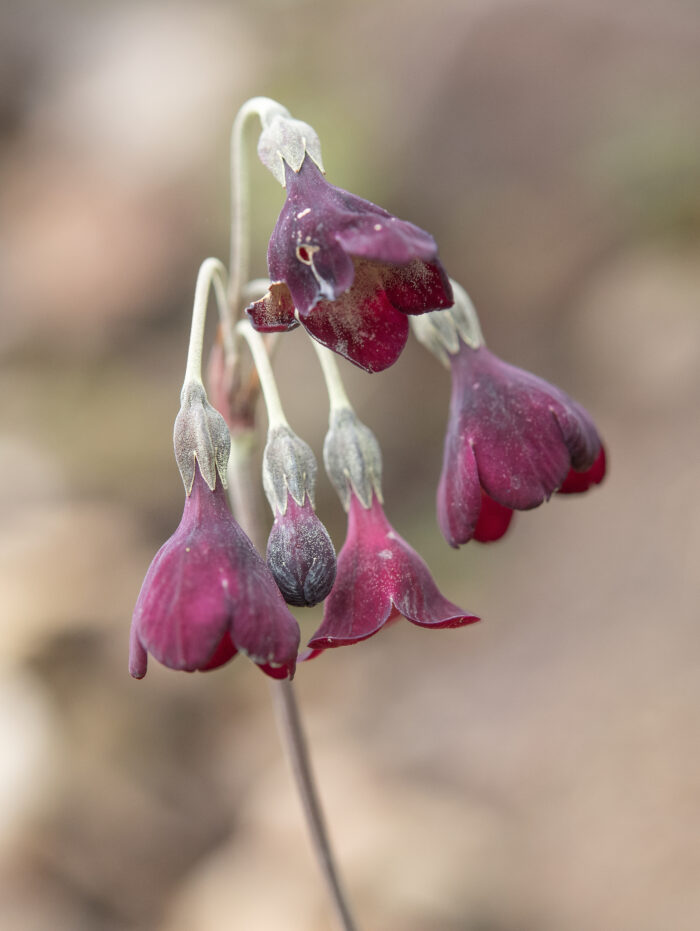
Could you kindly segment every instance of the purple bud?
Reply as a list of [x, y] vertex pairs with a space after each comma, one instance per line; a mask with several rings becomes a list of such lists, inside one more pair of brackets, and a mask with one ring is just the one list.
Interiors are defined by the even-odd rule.
[[300, 508], [290, 493], [287, 499], [287, 505], [284, 513], [277, 512], [270, 535], [267, 548], [267, 563], [286, 602], [291, 605], [311, 607], [324, 600], [332, 588], [336, 573], [336, 554], [328, 532], [315, 513], [308, 496]]

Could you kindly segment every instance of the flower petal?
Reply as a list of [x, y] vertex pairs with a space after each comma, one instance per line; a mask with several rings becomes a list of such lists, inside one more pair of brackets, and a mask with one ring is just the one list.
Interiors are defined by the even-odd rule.
[[286, 668], [289, 672], [293, 672], [300, 638], [299, 627], [284, 601], [266, 564], [242, 531], [243, 540], [238, 553], [237, 594], [237, 609], [233, 615], [231, 626], [231, 639], [238, 650], [244, 653], [259, 666], [269, 665]]
[[370, 208], [364, 216], [355, 214], [347, 224], [336, 233], [336, 240], [349, 254], [374, 261], [393, 264], [405, 264], [417, 259], [427, 262], [434, 260], [437, 255], [437, 246], [432, 236], [415, 225], [392, 216], [369, 202], [353, 197], [355, 205], [354, 210], [359, 211], [358, 202]]
[[427, 566], [420, 556], [404, 541], [399, 538], [402, 545], [398, 555], [404, 566], [404, 571], [410, 580], [410, 584], [403, 584], [392, 601], [398, 612], [411, 622], [421, 627], [454, 628], [478, 621], [479, 617], [465, 612], [442, 595], [433, 579]]
[[558, 494], [564, 494], [581, 493], [587, 491], [591, 486], [601, 483], [606, 473], [606, 456], [604, 447], [601, 444], [600, 451], [592, 466], [588, 469], [584, 471], [578, 471], [571, 469], [564, 482], [558, 490]]
[[227, 629], [231, 607], [227, 589], [230, 582], [227, 559], [223, 559], [218, 547], [211, 545], [195, 530], [183, 535], [175, 535], [163, 545], [152, 562], [145, 579], [134, 612], [133, 624], [140, 642], [158, 661], [171, 668], [192, 671], [208, 664]]
[[265, 296], [246, 307], [246, 312], [254, 329], [263, 332], [272, 332], [287, 331], [293, 329], [299, 325], [295, 315], [294, 303], [286, 285], [281, 282], [274, 282]]
[[475, 350], [463, 345], [453, 359], [453, 389], [457, 396], [454, 406], [460, 406], [460, 428], [471, 440], [482, 486], [489, 496], [507, 508], [525, 510], [538, 506], [561, 485], [571, 466], [570, 454], [562, 435], [558, 414], [566, 420], [563, 404], [553, 395], [558, 391], [540, 379], [499, 359], [483, 346]]
[[492, 500], [482, 489], [482, 500], [479, 518], [473, 533], [473, 538], [479, 542], [485, 543], [497, 541], [507, 532], [513, 516], [514, 511]]
[[406, 343], [408, 336], [408, 321], [405, 315], [396, 310], [391, 304], [383, 290], [360, 291], [354, 287], [333, 302], [322, 301], [307, 315], [302, 318], [302, 323], [311, 335], [323, 345], [339, 354], [368, 372], [379, 372], [392, 365], [398, 358]]
[[129, 667], [129, 673], [133, 678], [140, 679], [146, 675], [147, 669], [148, 655], [139, 638], [136, 626], [132, 621], [130, 636]]
[[212, 656], [205, 666], [200, 667], [200, 671], [207, 671], [212, 670], [230, 661], [238, 652], [232, 642], [228, 631], [222, 639], [216, 648]]
[[466, 431], [462, 430], [459, 418], [451, 418], [448, 426], [443, 459], [443, 466], [437, 493], [437, 510], [438, 522], [444, 537], [452, 547], [457, 548], [471, 539], [477, 525], [482, 504], [482, 495], [476, 461], [469, 437]]
[[454, 300], [451, 286], [444, 270], [439, 262], [430, 263], [416, 260], [405, 265], [388, 267], [382, 278], [384, 288], [392, 305], [402, 312], [412, 314], [421, 314], [426, 312], [451, 306]]

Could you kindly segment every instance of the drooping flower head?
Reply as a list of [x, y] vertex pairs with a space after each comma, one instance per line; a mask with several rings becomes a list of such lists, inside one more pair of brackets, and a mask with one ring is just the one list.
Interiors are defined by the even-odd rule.
[[267, 563], [287, 603], [297, 606], [312, 606], [324, 600], [331, 589], [336, 575], [336, 554], [328, 532], [316, 514], [314, 504], [315, 481], [317, 470], [316, 460], [310, 447], [285, 424], [270, 428], [263, 458], [263, 485], [275, 518], [267, 545]]
[[222, 665], [241, 651], [272, 678], [286, 678], [294, 675], [300, 628], [287, 607], [266, 564], [229, 511], [224, 486], [229, 437], [223, 419], [208, 403], [202, 386], [183, 391], [183, 406], [175, 428], [176, 454], [187, 493], [182, 519], [178, 528], [157, 553], [147, 573], [138, 598], [132, 620], [129, 670], [136, 679], [146, 675], [148, 653], [170, 668], [189, 671], [211, 669]]
[[598, 434], [588, 413], [560, 389], [525, 371], [505, 363], [486, 348], [474, 309], [465, 292], [454, 281], [455, 306], [431, 319], [425, 318], [414, 328], [420, 340], [451, 366], [452, 392], [442, 472], [438, 490], [438, 518], [443, 534], [452, 546], [461, 545], [473, 537], [483, 542], [498, 539], [508, 528], [513, 510], [529, 510], [549, 499], [554, 492], [584, 491], [601, 481], [605, 472], [605, 454]]
[[371, 431], [358, 421], [352, 410], [346, 409], [334, 414], [324, 449], [327, 470], [348, 512], [348, 529], [345, 543], [339, 554], [336, 581], [325, 603], [323, 622], [308, 644], [311, 652], [358, 642], [375, 634], [387, 623], [401, 615], [420, 627], [446, 628], [462, 626], [477, 621], [477, 617], [459, 608], [441, 594], [424, 561], [394, 530], [385, 516], [381, 502], [381, 459], [378, 445]]
[[268, 264], [272, 285], [267, 295], [246, 309], [255, 328], [262, 331], [287, 330], [297, 326], [299, 321], [315, 339], [367, 371], [376, 373], [395, 363], [408, 338], [408, 316], [447, 307], [452, 303], [451, 285], [437, 257], [437, 244], [428, 233], [375, 205], [327, 183], [315, 160], [307, 154], [297, 171], [284, 162], [287, 198], [268, 245]]

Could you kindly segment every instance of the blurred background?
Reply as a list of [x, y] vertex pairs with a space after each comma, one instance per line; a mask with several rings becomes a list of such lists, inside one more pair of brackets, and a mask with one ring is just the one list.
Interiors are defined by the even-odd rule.
[[[228, 136], [234, 112], [249, 95], [272, 95], [320, 132], [328, 179], [433, 232], [447, 268], [471, 292], [492, 350], [566, 389], [591, 411], [610, 450], [610, 477], [601, 488], [518, 516], [502, 543], [449, 550], [433, 516], [449, 392], [448, 374], [414, 341], [390, 371], [370, 377], [344, 364], [350, 396], [384, 447], [386, 511], [396, 527], [425, 557], [445, 594], [484, 619], [462, 630], [428, 632], [403, 622], [356, 647], [332, 651], [299, 670], [296, 682], [343, 874], [362, 928], [386, 931], [688, 931], [700, 927], [699, 581], [698, 463], [700, 458], [700, 16], [693, 0], [319, 0], [5, 2], [0, 5], [0, 501], [0, 927], [20, 931], [217, 931], [222, 928], [323, 931], [331, 921], [277, 737], [265, 678], [242, 657], [215, 673], [187, 676], [152, 665], [140, 684], [127, 675], [127, 639], [132, 608], [150, 558], [179, 522], [184, 495], [171, 450], [197, 268], [204, 257], [228, 255]], [[311, 350], [299, 329], [284, 338], [277, 366], [290, 421], [320, 454], [327, 409]], [[256, 162], [253, 168], [253, 273], [265, 274], [265, 243], [283, 201], [282, 190]], [[319, 511], [340, 548], [345, 517], [324, 475], [318, 487]], [[300, 616], [307, 636], [319, 613]]]

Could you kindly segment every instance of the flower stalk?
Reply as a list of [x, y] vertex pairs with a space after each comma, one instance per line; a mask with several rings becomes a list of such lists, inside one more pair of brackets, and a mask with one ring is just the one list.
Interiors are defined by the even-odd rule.
[[[227, 274], [223, 263], [215, 258], [207, 258], [200, 266], [196, 283], [189, 343], [183, 391], [190, 382], [202, 383], [202, 366], [203, 344], [207, 309], [210, 292], [213, 286], [220, 317], [225, 316], [227, 307], [226, 298], [226, 286]], [[225, 345], [232, 342], [232, 333], [224, 326], [223, 335]]]
[[342, 409], [352, 410], [352, 406], [347, 395], [333, 352], [316, 342], [311, 341], [319, 361], [326, 386], [328, 394], [331, 418], [333, 413]]
[[302, 803], [315, 855], [322, 872], [334, 910], [338, 928], [344, 931], [353, 931], [357, 928], [340, 882], [316, 786], [308, 750], [308, 747], [292, 682], [279, 681], [270, 685], [278, 729]]
[[[342, 888], [319, 798], [307, 743], [293, 686], [290, 681], [277, 680], [270, 685], [278, 731], [301, 801], [315, 858], [321, 871], [334, 912], [339, 931], [356, 931], [356, 925]], [[261, 552], [264, 548], [264, 533], [258, 503], [260, 499], [259, 488], [253, 466], [254, 434], [241, 434], [232, 438], [232, 454], [229, 461], [229, 495], [233, 510], [242, 526]], [[263, 337], [244, 320], [236, 325], [236, 333], [246, 341], [255, 364], [267, 410], [270, 429], [288, 426]]]

